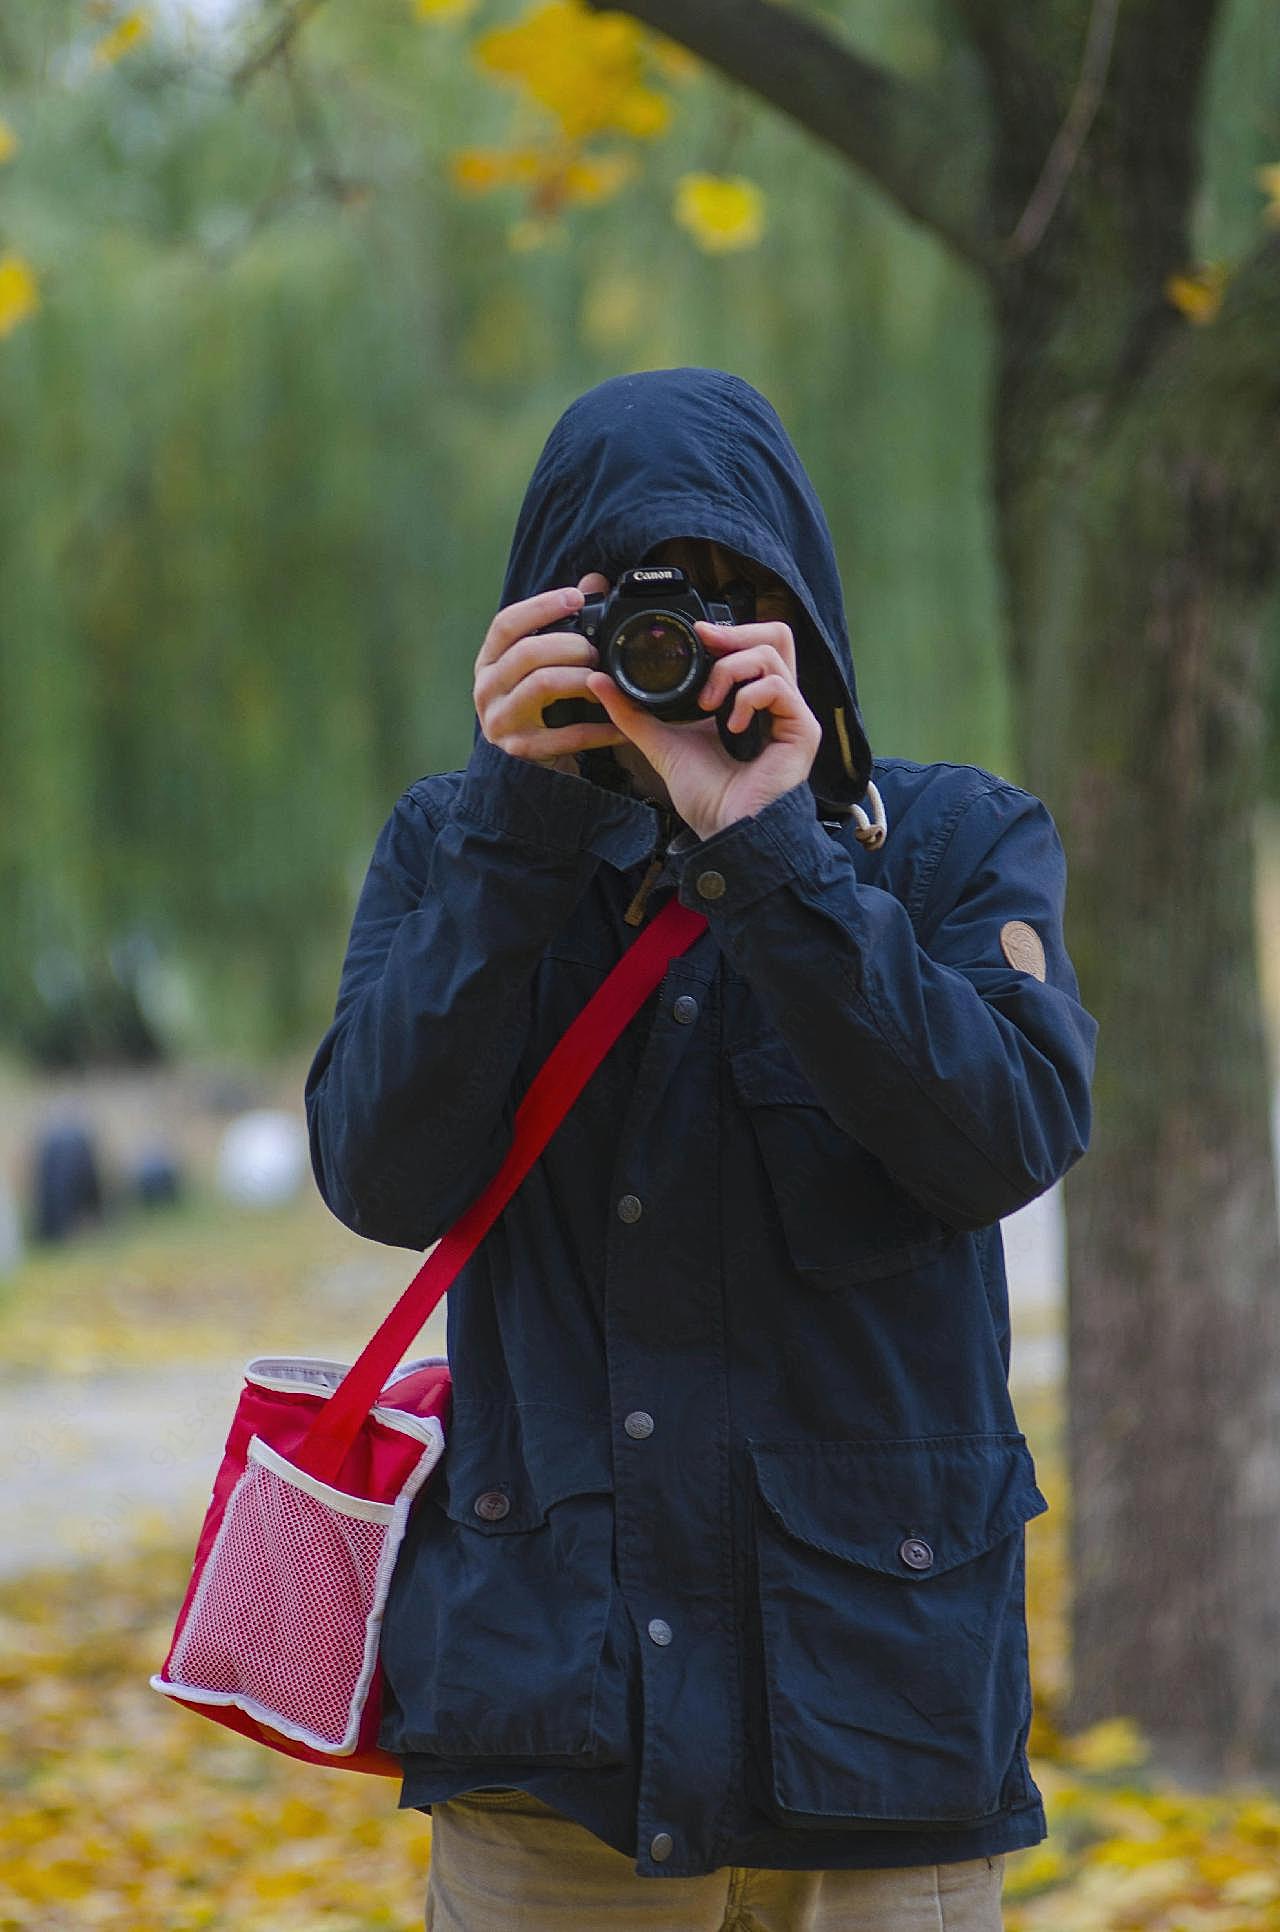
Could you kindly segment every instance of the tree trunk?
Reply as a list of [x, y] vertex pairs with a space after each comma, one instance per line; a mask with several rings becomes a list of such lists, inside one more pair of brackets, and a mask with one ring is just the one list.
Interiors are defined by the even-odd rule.
[[1071, 856], [1067, 933], [1088, 1001], [1100, 1021], [1093, 1148], [1068, 1185], [1072, 1616], [1071, 1729], [1122, 1712], [1142, 1726], [1164, 1771], [1193, 1780], [1280, 1769], [1280, 1254], [1270, 1128], [1270, 1078], [1257, 966], [1252, 858], [1265, 722], [1259, 622], [1276, 569], [1276, 517], [1251, 491], [1247, 450], [1233, 466], [1176, 392], [1139, 390], [1109, 419], [1078, 404], [1057, 423], [1005, 422], [1002, 433], [1039, 461], [999, 491], [1029, 782], [1053, 807]]
[[1222, 0], [1128, 9], [1112, 0], [1048, 0], [1033, 21], [1000, 0], [951, 0], [968, 56], [928, 91], [880, 71], [827, 23], [771, 0], [632, 0], [630, 12], [689, 46], [837, 149], [988, 278], [1000, 356], [992, 464], [1024, 778], [1055, 811], [1071, 858], [1068, 939], [1100, 1030], [1094, 1146], [1067, 1188], [1074, 1595], [1071, 1727], [1123, 1712], [1140, 1722], [1165, 1770], [1198, 1778], [1280, 1768], [1280, 1258], [1254, 918], [1253, 847], [1263, 736], [1259, 619], [1276, 581], [1280, 490], [1280, 236], [1264, 237], [1236, 268], [1219, 314], [1197, 330], [1168, 301], [1167, 279], [1190, 266], [1204, 80]]

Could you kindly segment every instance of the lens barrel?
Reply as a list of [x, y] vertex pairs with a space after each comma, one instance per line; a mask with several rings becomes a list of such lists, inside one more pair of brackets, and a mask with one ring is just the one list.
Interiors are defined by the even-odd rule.
[[687, 707], [701, 689], [709, 668], [707, 653], [688, 619], [677, 613], [650, 607], [624, 619], [608, 642], [604, 667], [627, 696], [661, 717], [679, 708], [689, 714]]

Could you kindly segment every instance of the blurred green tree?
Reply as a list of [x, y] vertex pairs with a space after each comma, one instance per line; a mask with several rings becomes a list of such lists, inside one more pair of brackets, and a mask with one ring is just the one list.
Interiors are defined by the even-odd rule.
[[[514, 513], [542, 436], [571, 395], [618, 368], [694, 360], [737, 367], [784, 410], [827, 501], [842, 559], [863, 692], [882, 745], [999, 764], [1009, 750], [980, 429], [989, 358], [979, 299], [927, 238], [903, 229], [864, 187], [784, 123], [747, 117], [716, 88], [686, 80], [662, 157], [675, 185], [730, 148], [752, 175], [796, 180], [799, 210], [748, 250], [708, 253], [637, 174], [625, 204], [576, 200], [571, 222], [451, 186], [464, 146], [504, 135], [508, 102], [472, 71], [457, 27], [419, 20], [408, 0], [318, 10], [288, 50], [254, 8], [186, 41], [156, 12], [152, 31], [121, 36], [124, 9], [22, 0], [0, 45], [0, 115], [13, 144], [0, 169], [0, 246], [26, 265], [27, 302], [0, 351], [0, 894], [0, 1034], [16, 1046], [68, 1041], [102, 1059], [125, 1034], [111, 1010], [118, 962], [131, 963], [148, 1013], [174, 1050], [260, 1053], [303, 1045], [330, 1017], [344, 925], [391, 788], [465, 760], [471, 736], [470, 664], [493, 605]], [[813, 324], [841, 306], [839, 331]]]

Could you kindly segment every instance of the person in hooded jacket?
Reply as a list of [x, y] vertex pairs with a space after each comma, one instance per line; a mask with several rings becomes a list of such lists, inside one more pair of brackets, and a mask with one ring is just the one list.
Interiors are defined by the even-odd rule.
[[[1009, 1313], [999, 1220], [1050, 1188], [1086, 1149], [1095, 1033], [1062, 938], [1065, 860], [1049, 811], [1024, 789], [974, 766], [871, 757], [859, 709], [832, 540], [821, 506], [775, 410], [741, 378], [696, 367], [615, 377], [577, 399], [551, 431], [524, 496], [500, 604], [475, 663], [476, 739], [466, 768], [410, 784], [381, 828], [355, 912], [334, 1014], [305, 1081], [313, 1172], [329, 1209], [360, 1236], [421, 1251], [450, 1226], [499, 1166], [529, 1081], [628, 943], [673, 893], [708, 921], [606, 1057], [448, 1297], [453, 1409], [446, 1457], [412, 1512], [384, 1616], [382, 1743], [404, 1766], [400, 1804], [433, 1814], [427, 1924], [440, 1932], [613, 1927], [989, 1932], [999, 1925], [1004, 1854], [1047, 1835], [1026, 1752], [1031, 1707], [1024, 1597], [1024, 1524], [1047, 1507], [1008, 1394]], [[553, 628], [630, 566], [680, 562], [706, 599], [750, 582], [755, 621], [698, 631], [714, 660], [703, 722], [662, 723], [621, 694], [582, 635]], [[733, 730], [763, 714], [768, 742], [747, 762], [728, 756], [710, 713], [734, 692]], [[568, 696], [600, 706], [596, 722], [547, 726], [545, 707]]]

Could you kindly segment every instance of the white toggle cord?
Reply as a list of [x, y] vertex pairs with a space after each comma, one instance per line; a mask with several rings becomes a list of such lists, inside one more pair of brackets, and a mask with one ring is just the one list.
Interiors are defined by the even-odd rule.
[[859, 804], [852, 805], [851, 812], [855, 825], [855, 837], [869, 850], [878, 850], [884, 843], [887, 836], [887, 820], [882, 799], [874, 782], [868, 781], [866, 791], [872, 810], [871, 818]]
[[[882, 800], [876, 786], [868, 779], [865, 795], [871, 803], [872, 817], [856, 803], [845, 810], [854, 819], [855, 837], [869, 850], [878, 850], [885, 842], [887, 835], [887, 820]], [[856, 768], [843, 706], [837, 706], [832, 713], [842, 760], [847, 777], [856, 777]]]

